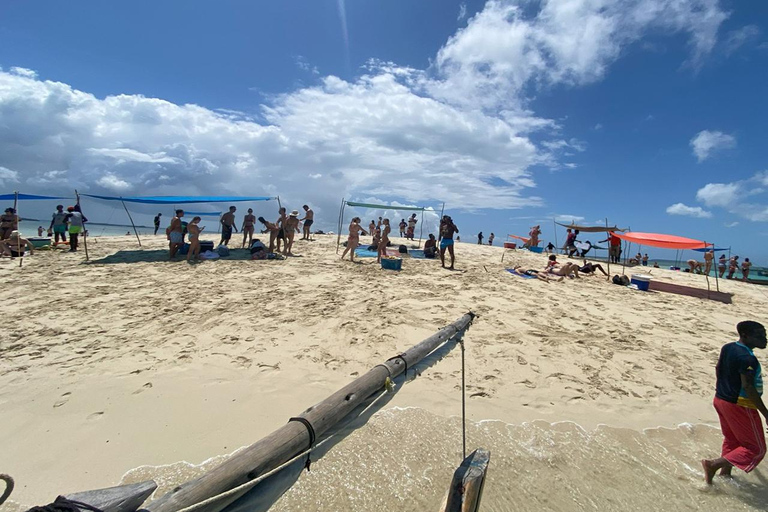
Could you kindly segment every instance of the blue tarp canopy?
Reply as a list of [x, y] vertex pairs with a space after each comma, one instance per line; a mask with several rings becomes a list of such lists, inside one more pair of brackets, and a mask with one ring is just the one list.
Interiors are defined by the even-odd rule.
[[716, 252], [721, 252], [730, 251], [730, 247], [728, 248], [705, 248], [691, 249], [698, 252], [707, 252], [711, 250], [715, 251]]
[[23, 194], [19, 193], [17, 197], [16, 194], [4, 194], [0, 195], [0, 200], [14, 200], [18, 197], [19, 200], [52, 200], [67, 199], [71, 199], [71, 198], [55, 196], [47, 196], [37, 195]]
[[156, 196], [146, 196], [118, 197], [83, 194], [81, 195], [85, 196], [105, 200], [150, 204], [179, 204], [202, 203], [227, 202], [240, 202], [263, 201], [276, 199], [276, 197], [254, 196]]
[[216, 217], [220, 216], [224, 213], [222, 212], [206, 212], [186, 211], [185, 209], [185, 215], [188, 216], [212, 216]]

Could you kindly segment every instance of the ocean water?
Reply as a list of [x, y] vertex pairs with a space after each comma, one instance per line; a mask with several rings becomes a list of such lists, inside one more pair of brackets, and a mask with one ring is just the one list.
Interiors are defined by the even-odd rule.
[[[133, 227], [129, 225], [108, 225], [90, 222], [87, 225], [90, 237], [111, 236], [120, 236], [130, 232], [130, 235], [134, 236]], [[22, 221], [20, 224], [20, 230], [24, 236], [31, 237], [36, 237], [38, 227], [42, 225], [46, 232], [51, 220], [46, 221]], [[138, 226], [136, 228], [140, 236], [152, 235], [154, 231], [154, 227]]]
[[[637, 430], [601, 426], [589, 431], [574, 423], [533, 422], [515, 425], [496, 421], [480, 421], [467, 424], [468, 450], [483, 446], [492, 453], [481, 509], [488, 512], [553, 511], [764, 511], [768, 505], [768, 473], [761, 467], [747, 475], [734, 469], [734, 480], [717, 478], [713, 486], [704, 485], [699, 459], [718, 455], [722, 439], [718, 427], [684, 424], [677, 427]], [[453, 472], [461, 460], [461, 418], [444, 418], [416, 408], [381, 410], [356, 428], [341, 431], [333, 446], [314, 453], [310, 472], [302, 471], [302, 459], [230, 506], [228, 512], [260, 511], [373, 511], [386, 510], [415, 511], [436, 510], [446, 494]], [[154, 477], [161, 485], [157, 496], [219, 464], [227, 455], [196, 465], [182, 462], [166, 466], [135, 468], [124, 477], [124, 484]]]

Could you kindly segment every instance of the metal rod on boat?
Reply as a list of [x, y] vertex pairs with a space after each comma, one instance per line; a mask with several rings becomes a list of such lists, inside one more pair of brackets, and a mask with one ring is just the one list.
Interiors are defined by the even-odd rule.
[[[370, 396], [384, 387], [388, 379], [396, 377], [417, 363], [441, 345], [467, 329], [476, 316], [470, 312], [406, 351], [374, 367], [366, 373], [321, 402], [307, 409], [297, 418], [291, 418], [288, 423], [259, 441], [238, 452], [220, 465], [197, 479], [185, 483], [144, 507], [151, 512], [174, 512], [220, 494], [267, 473], [313, 445], [316, 438], [321, 436], [350, 413]], [[197, 511], [218, 512], [247, 492], [243, 491], [202, 507]]]

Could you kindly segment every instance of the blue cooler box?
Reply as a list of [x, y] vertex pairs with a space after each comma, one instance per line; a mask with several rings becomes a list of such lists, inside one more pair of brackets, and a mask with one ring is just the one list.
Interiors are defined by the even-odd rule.
[[542, 247], [535, 246], [533, 247], [528, 247], [529, 251], [536, 253], [542, 253], [544, 248]]
[[391, 259], [387, 258], [382, 258], [381, 263], [381, 268], [385, 269], [394, 270], [401, 270], [402, 264], [402, 258]]
[[638, 289], [644, 291], [648, 291], [651, 278], [651, 276], [642, 274], [633, 274], [631, 277], [631, 284], [636, 285]]

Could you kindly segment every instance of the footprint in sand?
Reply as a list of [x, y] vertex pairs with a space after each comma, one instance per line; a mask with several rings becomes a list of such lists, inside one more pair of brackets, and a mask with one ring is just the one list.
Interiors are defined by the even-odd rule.
[[89, 415], [87, 418], [89, 420], [94, 420], [98, 419], [102, 417], [104, 413], [104, 411], [99, 411]]
[[65, 393], [61, 395], [60, 399], [56, 401], [53, 405], [54, 409], [60, 407], [64, 405], [69, 401], [71, 394], [71, 392], [65, 392]]
[[148, 389], [151, 389], [153, 386], [151, 382], [147, 382], [140, 388], [133, 392], [133, 394], [138, 394]]

